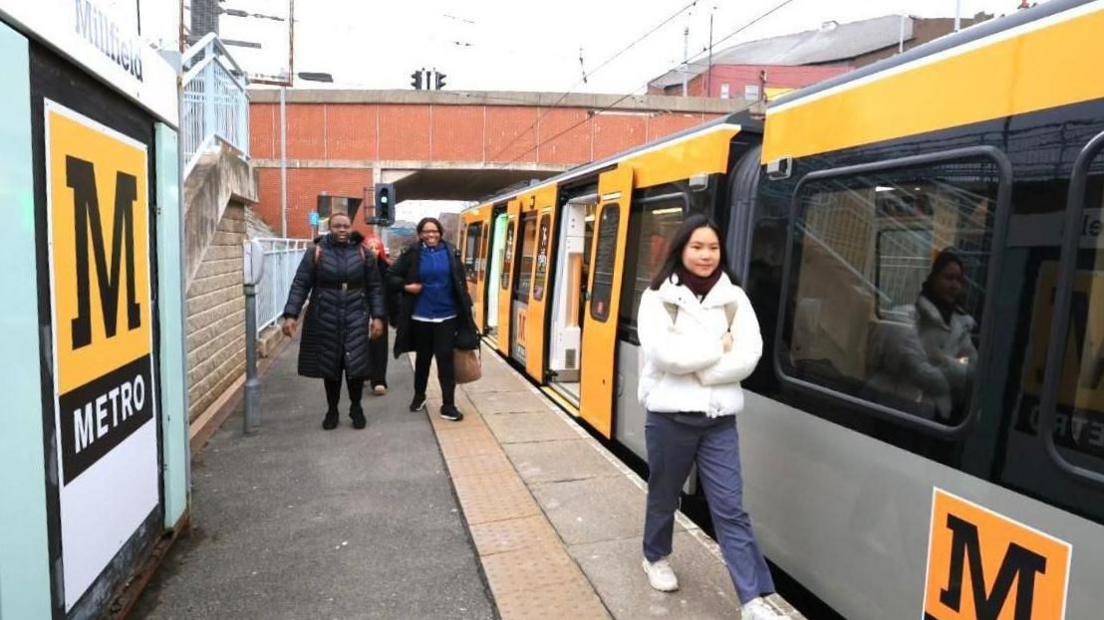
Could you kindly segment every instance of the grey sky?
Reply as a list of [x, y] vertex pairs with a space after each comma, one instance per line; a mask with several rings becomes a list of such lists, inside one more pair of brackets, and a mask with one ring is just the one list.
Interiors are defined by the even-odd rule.
[[[594, 72], [594, 68], [688, 4], [688, 0], [562, 0], [552, 3], [489, 1], [412, 0], [384, 4], [359, 0], [298, 0], [295, 9], [295, 71], [331, 72], [340, 87], [409, 88], [409, 73], [422, 66], [438, 68], [447, 74], [448, 90], [524, 90], [622, 93], [642, 90], [647, 80], [675, 67], [683, 57], [684, 31], [688, 26], [691, 57], [708, 46], [710, 12], [714, 17], [714, 41], [722, 39], [782, 2], [778, 0], [701, 0], [606, 66]], [[787, 5], [720, 45], [817, 28], [826, 20], [844, 22], [902, 12], [923, 17], [954, 16], [956, 0], [791, 0]], [[262, 38], [279, 30], [278, 23], [259, 19], [239, 19], [229, 22], [224, 18], [224, 37]], [[959, 0], [963, 17], [982, 11], [999, 14], [1015, 12], [1019, 0]], [[285, 0], [227, 0], [223, 6], [255, 12], [278, 13]], [[277, 65], [287, 58], [282, 43], [248, 59], [249, 64]], [[588, 74], [587, 84], [581, 84], [580, 47]]]

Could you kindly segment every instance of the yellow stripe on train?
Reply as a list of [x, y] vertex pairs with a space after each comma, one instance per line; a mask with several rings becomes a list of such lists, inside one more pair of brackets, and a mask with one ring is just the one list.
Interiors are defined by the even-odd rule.
[[1098, 80], [1100, 59], [1104, 56], [1104, 3], [1096, 3], [1024, 25], [888, 70], [871, 78], [861, 78], [828, 91], [810, 94], [807, 99], [785, 102], [768, 111], [762, 155], [763, 164], [785, 157], [797, 158], [1086, 101], [1104, 98], [1104, 80]]

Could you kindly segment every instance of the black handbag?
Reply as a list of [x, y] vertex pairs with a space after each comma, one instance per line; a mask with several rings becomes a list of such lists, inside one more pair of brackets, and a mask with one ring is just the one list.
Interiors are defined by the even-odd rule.
[[479, 349], [480, 339], [478, 334], [470, 322], [466, 322], [457, 329], [454, 348], [460, 350], [471, 351]]

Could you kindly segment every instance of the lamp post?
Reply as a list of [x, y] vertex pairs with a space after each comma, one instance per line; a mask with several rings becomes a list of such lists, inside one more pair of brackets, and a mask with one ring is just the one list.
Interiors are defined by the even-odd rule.
[[[287, 141], [286, 130], [286, 86], [280, 86], [280, 121], [281, 149], [280, 164], [281, 186], [281, 238], [288, 238], [287, 216], [288, 212], [287, 197], [287, 158], [286, 145]], [[333, 83], [333, 74], [322, 72], [300, 72], [296, 75], [301, 80], [318, 82]]]

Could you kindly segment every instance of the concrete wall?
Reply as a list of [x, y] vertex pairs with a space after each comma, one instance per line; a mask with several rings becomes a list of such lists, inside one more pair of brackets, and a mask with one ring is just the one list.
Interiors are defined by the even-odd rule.
[[246, 229], [244, 207], [240, 204], [231, 203], [225, 210], [214, 235], [199, 261], [197, 270], [187, 291], [187, 369], [189, 422], [193, 420], [216, 400], [244, 373], [245, 363], [244, 304], [242, 266], [242, 246]]

